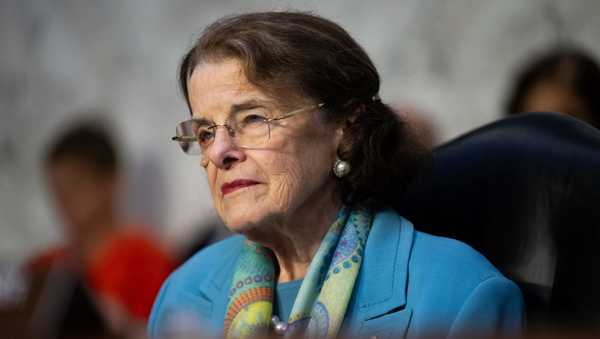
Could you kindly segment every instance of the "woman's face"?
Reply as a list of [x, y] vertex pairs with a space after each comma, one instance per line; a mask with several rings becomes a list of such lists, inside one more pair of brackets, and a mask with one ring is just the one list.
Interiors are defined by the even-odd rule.
[[[322, 122], [316, 108], [282, 120], [271, 126], [270, 136], [264, 146], [249, 148], [238, 147], [225, 128], [217, 128], [214, 140], [204, 154], [203, 165], [206, 169], [214, 206], [226, 225], [233, 231], [244, 233], [271, 221], [283, 220], [320, 199], [324, 194], [331, 193], [334, 182], [331, 170], [342, 134], [341, 129]], [[196, 67], [188, 83], [189, 99], [193, 117], [205, 119], [216, 124], [223, 124], [228, 122], [233, 112], [246, 109], [275, 118], [292, 110], [317, 104], [307, 100], [295, 99], [291, 94], [289, 102], [279, 103], [248, 82], [237, 60], [228, 59], [221, 62], [204, 62]]]

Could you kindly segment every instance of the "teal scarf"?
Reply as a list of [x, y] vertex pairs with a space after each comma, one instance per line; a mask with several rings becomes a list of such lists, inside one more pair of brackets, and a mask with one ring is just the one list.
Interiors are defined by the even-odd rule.
[[[312, 338], [331, 338], [336, 337], [341, 327], [344, 317], [362, 261], [364, 247], [372, 224], [372, 215], [368, 212], [360, 209], [350, 210], [345, 207], [340, 210], [336, 219], [325, 236], [310, 265], [294, 303], [288, 322], [286, 337], [295, 337], [306, 335]], [[272, 253], [257, 243], [246, 241], [235, 268], [224, 325], [224, 335], [228, 338], [237, 338], [260, 337], [270, 334], [275, 284], [275, 271]]]

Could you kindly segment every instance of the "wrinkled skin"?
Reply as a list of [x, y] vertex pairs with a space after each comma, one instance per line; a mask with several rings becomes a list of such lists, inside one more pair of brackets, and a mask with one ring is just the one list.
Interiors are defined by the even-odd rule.
[[[268, 145], [259, 149], [244, 149], [236, 146], [223, 128], [218, 129], [214, 142], [205, 156], [207, 176], [215, 208], [227, 226], [233, 231], [244, 233], [253, 228], [266, 224], [271, 220], [284, 221], [296, 211], [311, 203], [310, 199], [318, 195], [329, 194], [333, 184], [331, 170], [341, 136], [341, 131], [323, 123], [316, 109], [304, 114], [300, 114], [284, 120], [272, 128]], [[193, 116], [205, 118], [219, 125], [227, 121], [231, 106], [252, 99], [264, 101], [266, 107], [260, 110], [272, 116], [276, 116], [286, 113], [276, 101], [248, 82], [236, 60], [229, 59], [218, 63], [201, 63], [195, 69], [189, 81], [189, 96]], [[225, 195], [221, 191], [222, 184], [238, 179], [250, 179], [260, 183]], [[296, 108], [316, 103], [298, 100]], [[284, 103], [288, 106], [294, 106], [289, 103]]]

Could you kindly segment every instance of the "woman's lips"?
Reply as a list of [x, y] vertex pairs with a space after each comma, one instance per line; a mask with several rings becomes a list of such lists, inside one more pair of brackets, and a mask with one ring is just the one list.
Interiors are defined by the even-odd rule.
[[243, 179], [239, 179], [223, 184], [221, 187], [221, 191], [223, 195], [225, 195], [232, 192], [242, 188], [255, 185], [260, 183], [253, 180]]

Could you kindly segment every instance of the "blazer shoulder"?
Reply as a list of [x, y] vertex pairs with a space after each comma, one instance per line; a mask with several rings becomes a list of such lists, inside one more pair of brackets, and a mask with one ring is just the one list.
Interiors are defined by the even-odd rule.
[[148, 324], [148, 333], [150, 338], [165, 337], [164, 333], [168, 332], [174, 319], [182, 320], [178, 318], [182, 314], [187, 317], [193, 313], [200, 318], [193, 320], [194, 325], [200, 322], [209, 322], [212, 316], [214, 299], [220, 297], [219, 292], [214, 289], [215, 284], [223, 285], [233, 264], [237, 258], [244, 240], [243, 236], [233, 236], [205, 248], [201, 250], [189, 259], [170, 275], [163, 285], [155, 300]]
[[490, 278], [496, 277], [506, 279], [484, 256], [470, 246], [458, 240], [436, 236], [420, 232], [415, 232], [415, 238], [413, 246], [412, 266], [419, 270], [426, 270], [440, 277], [445, 276], [448, 278], [453, 277], [459, 277], [463, 284], [468, 284], [473, 287]]
[[221, 268], [227, 263], [237, 257], [244, 241], [244, 237], [240, 235], [234, 235], [211, 245], [201, 250], [195, 254], [180, 266], [171, 276], [171, 280], [175, 280], [184, 279], [189, 282], [188, 277], [194, 277], [193, 281], [197, 284], [199, 279], [212, 276], [211, 272]]
[[516, 284], [505, 277], [482, 255], [467, 244], [453, 239], [435, 236], [416, 231], [409, 267], [409, 276], [413, 283], [408, 285], [409, 303], [414, 307], [415, 317], [421, 319], [418, 327], [424, 331], [431, 329], [451, 334], [450, 337], [468, 337], [469, 331], [492, 333], [498, 330], [500, 334], [513, 334], [519, 331], [523, 315], [523, 302], [521, 293]]

